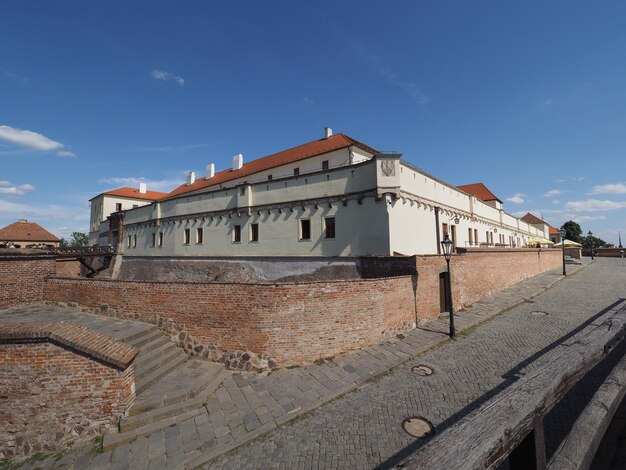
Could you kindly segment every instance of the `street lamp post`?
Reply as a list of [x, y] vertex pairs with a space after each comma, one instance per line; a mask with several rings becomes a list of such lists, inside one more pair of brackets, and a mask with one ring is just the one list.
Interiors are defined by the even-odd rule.
[[451, 280], [450, 263], [452, 252], [452, 242], [449, 237], [447, 233], [446, 233], [443, 241], [441, 241], [442, 250], [447, 264], [447, 287], [446, 291], [447, 302], [449, 310], [450, 319], [449, 330], [449, 335], [452, 339], [455, 335], [454, 314], [452, 294]]
[[563, 276], [566, 276], [565, 255], [564, 247], [565, 249], [564, 243], [565, 235], [566, 231], [565, 230], [561, 228], [560, 231], [562, 247], [562, 252], [563, 272]]
[[594, 252], [593, 241], [592, 237], [593, 235], [591, 231], [589, 231], [587, 235], [588, 235], [590, 245], [591, 253], [591, 260], [594, 260]]

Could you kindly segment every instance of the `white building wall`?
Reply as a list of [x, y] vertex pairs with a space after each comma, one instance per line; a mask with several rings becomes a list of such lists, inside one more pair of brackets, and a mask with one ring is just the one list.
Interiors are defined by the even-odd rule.
[[[318, 205], [309, 204], [304, 209], [300, 206], [291, 209], [254, 211], [249, 215], [244, 212], [230, 215], [198, 217], [167, 222], [156, 226], [131, 226], [126, 228], [125, 254], [131, 256], [338, 256], [389, 255], [388, 232], [388, 221], [384, 202], [373, 197], [366, 197], [359, 203], [355, 200], [348, 201], [345, 206], [341, 203]], [[326, 217], [335, 217], [336, 238], [324, 239], [324, 221]], [[300, 240], [300, 219], [309, 219], [311, 226], [311, 240]], [[251, 223], [259, 223], [259, 242], [250, 241]], [[152, 233], [163, 232], [163, 246], [152, 246]], [[241, 243], [233, 242], [234, 225], [241, 225]], [[202, 244], [196, 243], [196, 232], [199, 227], [203, 229]], [[184, 232], [187, 227], [190, 231], [190, 244], [184, 244]], [[137, 245], [133, 246], [136, 235]]]

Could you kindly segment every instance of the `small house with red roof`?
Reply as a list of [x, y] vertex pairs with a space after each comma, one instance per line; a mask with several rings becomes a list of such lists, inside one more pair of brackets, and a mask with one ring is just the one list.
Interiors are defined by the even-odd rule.
[[0, 246], [19, 248], [42, 247], [58, 247], [60, 242], [59, 238], [35, 222], [30, 222], [25, 219], [19, 219], [18, 221], [0, 229]]
[[[455, 187], [402, 160], [400, 154], [382, 152], [345, 134], [335, 134], [327, 127], [323, 138], [246, 162], [240, 153], [233, 156], [232, 167], [216, 172], [214, 164], [208, 163], [202, 175], [190, 171], [186, 180], [168, 194], [122, 188], [99, 195], [92, 199], [92, 222], [93, 240], [106, 240], [106, 234], [118, 229], [118, 238], [109, 236], [109, 243], [121, 242], [118, 246], [128, 256], [346, 256], [431, 254], [440, 252], [442, 240], [448, 235], [456, 247], [525, 247], [528, 239], [539, 236], [547, 239], [547, 230], [506, 213], [501, 200], [481, 182]], [[113, 210], [122, 215], [115, 221], [106, 218]]]

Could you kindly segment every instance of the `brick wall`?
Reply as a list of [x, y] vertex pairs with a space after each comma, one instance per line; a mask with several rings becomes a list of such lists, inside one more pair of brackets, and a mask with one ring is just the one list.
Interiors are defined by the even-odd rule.
[[54, 258], [48, 257], [38, 257], [17, 256], [13, 257], [0, 257], [0, 309], [4, 309], [13, 306], [25, 303], [39, 302], [43, 300], [43, 290], [46, 277], [54, 275], [55, 271], [55, 262]]
[[49, 279], [46, 286], [46, 299], [58, 303], [91, 307], [98, 313], [137, 319], [156, 324], [172, 335], [172, 339], [192, 354], [223, 362], [230, 367], [247, 369], [312, 361], [377, 342], [414, 325], [416, 318], [412, 276], [382, 279], [270, 284], [216, 283], [173, 283], [78, 279]]
[[[225, 363], [228, 367], [246, 370], [308, 362], [378, 342], [427, 319], [436, 318], [440, 312], [440, 295], [439, 274], [447, 269], [443, 256], [418, 256], [411, 259], [418, 275], [356, 280], [261, 284], [235, 283], [175, 283], [80, 279], [49, 279], [46, 285], [46, 299], [58, 303], [88, 307], [99, 313], [136, 319], [157, 324], [171, 335], [172, 339], [189, 353]], [[532, 250], [484, 250], [476, 249], [454, 256], [452, 261], [454, 301], [458, 309], [533, 275], [560, 266], [560, 254], [556, 252]]]
[[71, 259], [58, 259], [55, 264], [55, 275], [59, 277], [84, 277], [85, 273], [85, 269], [79, 261]]
[[47, 322], [38, 324], [24, 323], [0, 323], [0, 424], [0, 458], [20, 458], [39, 452], [49, 453], [61, 450], [75, 441], [89, 438], [116, 424], [119, 417], [134, 401], [134, 368], [132, 362], [138, 350], [118, 341], [113, 340], [81, 326], [70, 323]]

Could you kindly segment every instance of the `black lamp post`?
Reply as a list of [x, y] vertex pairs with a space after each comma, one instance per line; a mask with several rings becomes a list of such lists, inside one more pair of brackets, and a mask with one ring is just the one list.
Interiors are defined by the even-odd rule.
[[452, 252], [452, 246], [453, 242], [450, 239], [447, 233], [446, 233], [443, 241], [441, 241], [442, 250], [447, 264], [447, 290], [446, 294], [447, 298], [447, 303], [449, 310], [450, 319], [450, 323], [449, 336], [453, 338], [455, 336], [454, 313], [452, 295], [450, 263]]
[[561, 227], [560, 231], [562, 247], [562, 251], [563, 271], [563, 275], [566, 276], [565, 256], [565, 250], [564, 252], [565, 245], [564, 247], [564, 242], [566, 231], [562, 228]]
[[594, 260], [594, 251], [592, 235], [593, 235], [591, 231], [589, 231], [587, 235], [589, 240], [591, 252], [591, 260]]

